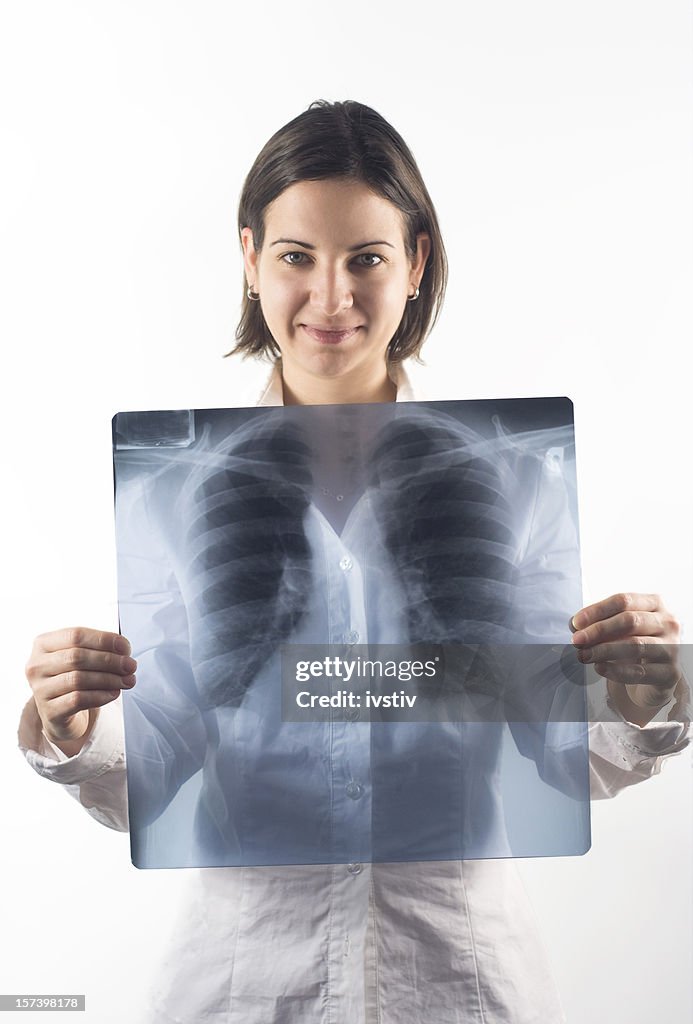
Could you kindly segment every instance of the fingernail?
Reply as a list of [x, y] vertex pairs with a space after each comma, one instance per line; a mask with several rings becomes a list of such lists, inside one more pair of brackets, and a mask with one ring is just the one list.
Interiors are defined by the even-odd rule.
[[587, 643], [588, 641], [587, 636], [585, 631], [576, 631], [571, 638], [574, 645], [579, 646]]
[[136, 671], [137, 667], [137, 662], [133, 658], [129, 657], [123, 657], [121, 664], [122, 670], [128, 675], [132, 675]]
[[580, 650], [577, 654], [578, 659], [582, 664], [587, 663], [591, 661], [593, 653], [590, 648], [585, 648]]
[[129, 655], [131, 651], [131, 647], [130, 644], [126, 638], [122, 636], [117, 636], [114, 641], [114, 648], [116, 652], [120, 654]]
[[135, 676], [131, 675], [130, 676], [124, 677], [122, 681], [122, 686], [126, 688], [130, 688], [134, 686], [136, 681]]

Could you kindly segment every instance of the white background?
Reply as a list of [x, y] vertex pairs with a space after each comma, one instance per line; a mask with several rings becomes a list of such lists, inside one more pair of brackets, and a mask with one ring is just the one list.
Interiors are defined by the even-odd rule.
[[[0, 200], [3, 468], [3, 666], [0, 754], [3, 788], [0, 992], [86, 992], [89, 1010], [78, 1019], [104, 1024], [132, 1019], [152, 978], [175, 907], [181, 872], [138, 872], [129, 865], [128, 838], [99, 826], [62, 792], [33, 774], [14, 747], [17, 715], [29, 691], [22, 672], [35, 633], [74, 623], [116, 629], [109, 418], [118, 409], [226, 405], [257, 370], [221, 356], [231, 345], [242, 285], [234, 212], [243, 176], [266, 137], [317, 98], [358, 99], [379, 109], [409, 141], [437, 206], [450, 257], [450, 288], [444, 315], [426, 349], [432, 397], [449, 398], [569, 395], [575, 403], [586, 602], [625, 589], [660, 592], [693, 637], [693, 579], [690, 384], [684, 361], [691, 344], [692, 106], [691, 7], [680, 0], [589, 0], [567, 4], [552, 0], [329, 4], [71, 0], [5, 0], [0, 8]], [[691, 1020], [691, 759], [688, 751], [666, 764], [661, 776], [594, 808], [593, 849], [584, 858], [523, 864], [572, 1024], [685, 1024]]]

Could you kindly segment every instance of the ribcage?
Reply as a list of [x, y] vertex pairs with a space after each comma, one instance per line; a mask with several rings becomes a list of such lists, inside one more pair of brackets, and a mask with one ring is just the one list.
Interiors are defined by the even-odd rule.
[[[279, 413], [258, 416], [209, 452], [190, 477], [178, 510], [185, 520], [183, 559], [193, 668], [202, 699], [210, 706], [238, 706], [256, 674], [298, 628], [309, 606], [313, 578], [310, 548], [303, 525], [312, 498], [311, 449], [295, 423]], [[517, 547], [502, 458], [476, 452], [478, 436], [455, 420], [433, 410], [391, 410], [377, 424], [367, 472], [373, 514], [405, 599], [409, 643], [461, 645], [504, 643], [513, 640], [512, 619]]]
[[251, 681], [270, 656], [287, 640], [300, 622], [308, 601], [311, 579], [310, 552], [302, 523], [310, 500], [309, 449], [297, 433], [280, 418], [269, 415], [256, 419], [213, 451], [205, 469], [192, 475], [181, 507], [186, 518], [185, 552], [192, 667], [203, 699], [211, 706], [239, 705]]
[[410, 643], [498, 644], [513, 638], [512, 611], [515, 587], [517, 545], [501, 459], [475, 454], [475, 435], [469, 429], [433, 411], [422, 410], [403, 413], [381, 433], [373, 454], [373, 503], [395, 571], [404, 589], [408, 616]]

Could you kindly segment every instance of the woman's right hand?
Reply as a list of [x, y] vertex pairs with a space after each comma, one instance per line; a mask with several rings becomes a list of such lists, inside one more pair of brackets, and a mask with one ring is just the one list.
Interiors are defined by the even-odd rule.
[[96, 718], [98, 708], [116, 699], [123, 688], [131, 688], [135, 683], [136, 662], [130, 656], [131, 648], [127, 639], [119, 634], [80, 627], [72, 627], [40, 635], [36, 638], [25, 671], [46, 736], [69, 756], [74, 756], [83, 746]]

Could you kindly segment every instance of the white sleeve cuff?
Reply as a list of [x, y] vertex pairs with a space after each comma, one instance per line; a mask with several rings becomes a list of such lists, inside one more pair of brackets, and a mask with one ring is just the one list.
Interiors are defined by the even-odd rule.
[[609, 696], [605, 680], [601, 679], [591, 685], [588, 700], [590, 708], [590, 748], [597, 754], [608, 761], [627, 769], [643, 768], [648, 760], [678, 753], [689, 744], [691, 736], [690, 690], [686, 681], [682, 679], [670, 702], [658, 711], [652, 720], [642, 727], [626, 720]]
[[25, 705], [21, 716], [18, 733], [18, 741], [20, 749], [33, 769], [42, 776], [64, 785], [77, 784], [95, 779], [118, 765], [123, 765], [125, 761], [123, 720], [121, 702], [116, 700], [100, 708], [88, 739], [78, 754], [69, 757], [46, 738], [42, 730], [42, 725], [33, 697]]
[[683, 723], [650, 723], [642, 728], [624, 720], [619, 723], [596, 722], [590, 726], [590, 750], [605, 760], [626, 770], [642, 769], [655, 758], [676, 754], [685, 748], [690, 742], [690, 728]]

